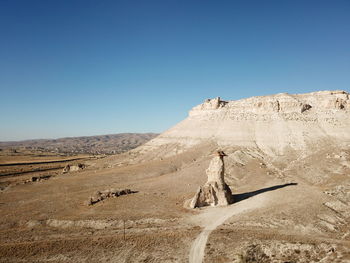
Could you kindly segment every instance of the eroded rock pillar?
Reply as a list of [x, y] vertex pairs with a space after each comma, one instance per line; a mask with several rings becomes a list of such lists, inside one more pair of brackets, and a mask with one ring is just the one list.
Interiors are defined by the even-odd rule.
[[224, 157], [227, 156], [223, 151], [218, 151], [215, 156], [211, 161], [206, 173], [208, 177], [206, 184], [198, 189], [190, 204], [191, 208], [207, 206], [224, 206], [233, 203], [232, 193], [230, 189], [224, 180], [225, 168], [224, 161]]

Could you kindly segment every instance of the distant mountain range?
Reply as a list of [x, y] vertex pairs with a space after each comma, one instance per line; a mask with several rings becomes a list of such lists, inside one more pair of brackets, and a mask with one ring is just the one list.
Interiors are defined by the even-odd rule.
[[155, 133], [121, 133], [119, 134], [115, 134], [92, 136], [74, 137], [70, 137], [55, 139], [39, 139], [20, 141], [0, 142], [0, 148], [4, 149], [9, 148], [25, 148], [34, 150], [38, 150], [61, 153], [81, 153], [104, 154], [113, 154], [125, 152], [141, 145], [159, 135]]

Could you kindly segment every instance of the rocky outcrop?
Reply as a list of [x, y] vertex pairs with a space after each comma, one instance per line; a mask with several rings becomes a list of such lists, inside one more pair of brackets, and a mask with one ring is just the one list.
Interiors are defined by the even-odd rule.
[[92, 196], [91, 196], [87, 202], [87, 205], [93, 205], [108, 198], [114, 197], [118, 197], [122, 195], [126, 195], [134, 193], [136, 193], [136, 191], [133, 191], [129, 189], [118, 190], [114, 189], [109, 189], [111, 190], [98, 191]]
[[207, 206], [224, 206], [229, 204], [233, 202], [232, 192], [224, 180], [225, 169], [224, 162], [225, 153], [221, 151], [218, 151], [216, 156], [211, 160], [209, 167], [206, 171], [207, 177], [208, 175], [208, 180], [204, 186], [199, 188], [192, 200], [191, 199], [190, 208], [193, 208]]
[[300, 113], [303, 108], [307, 107], [307, 109], [315, 108], [320, 114], [332, 110], [350, 110], [350, 102], [349, 93], [342, 91], [319, 91], [321, 92], [316, 92], [304, 94], [294, 94], [282, 93], [274, 95], [254, 97], [233, 101], [223, 101], [218, 97], [214, 99], [208, 99], [203, 103], [194, 107], [188, 115], [193, 116], [204, 113], [209, 113], [206, 111], [220, 110], [224, 110], [236, 112], [244, 112], [260, 114], [277, 112], [288, 113]]
[[311, 109], [313, 107], [311, 105], [307, 104], [302, 104], [301, 110], [301, 114], [302, 113], [306, 111]]
[[265, 153], [274, 156], [283, 154], [288, 150], [308, 150], [324, 141], [335, 143], [339, 142], [350, 141], [350, 103], [349, 94], [344, 91], [322, 91], [304, 94], [292, 94], [282, 93], [274, 95], [254, 97], [232, 101], [225, 101], [219, 98], [209, 99], [191, 109], [187, 118], [135, 151], [142, 153], [161, 149], [165, 149], [168, 155], [178, 154], [196, 145], [210, 141], [216, 143], [221, 147], [257, 147]]
[[193, 110], [213, 110], [225, 107], [225, 105], [229, 102], [221, 100], [221, 98], [219, 97], [217, 97], [213, 99], [206, 99], [203, 104], [201, 104], [193, 108]]
[[73, 172], [81, 170], [85, 168], [86, 166], [87, 165], [83, 164], [72, 165], [69, 164], [65, 166], [62, 172], [63, 173]]

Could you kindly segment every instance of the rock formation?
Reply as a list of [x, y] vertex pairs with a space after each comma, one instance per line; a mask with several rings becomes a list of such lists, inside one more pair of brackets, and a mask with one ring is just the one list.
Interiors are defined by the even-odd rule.
[[85, 164], [71, 165], [69, 164], [65, 166], [62, 172], [63, 173], [73, 172], [81, 170], [85, 168], [86, 166]]
[[229, 204], [233, 202], [232, 193], [230, 189], [224, 180], [225, 169], [224, 162], [224, 157], [227, 155], [222, 151], [218, 151], [215, 156], [211, 161], [209, 167], [206, 171], [207, 177], [208, 175], [208, 180], [204, 186], [199, 188], [197, 192], [192, 200], [190, 204], [190, 208], [193, 208], [207, 206], [224, 206]]
[[232, 101], [224, 101], [220, 98], [208, 99], [201, 104], [191, 109], [187, 118], [149, 142], [135, 150], [142, 153], [156, 150], [163, 153], [165, 149], [168, 156], [180, 153], [194, 146], [205, 142], [212, 141], [222, 147], [256, 147], [268, 155], [275, 156], [283, 155], [288, 150], [307, 150], [323, 141], [330, 141], [338, 142], [350, 141], [350, 94], [344, 91], [321, 91], [304, 94], [291, 94], [283, 93], [267, 96], [261, 96]]
[[118, 190], [114, 189], [109, 189], [111, 190], [97, 191], [95, 194], [89, 198], [86, 204], [89, 205], [93, 205], [108, 198], [114, 197], [118, 197], [124, 195], [133, 194], [131, 193], [136, 193], [136, 191], [133, 191], [129, 189]]

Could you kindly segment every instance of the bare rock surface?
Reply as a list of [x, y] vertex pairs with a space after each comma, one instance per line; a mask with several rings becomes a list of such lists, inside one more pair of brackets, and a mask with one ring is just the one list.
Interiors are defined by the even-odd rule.
[[209, 167], [206, 171], [207, 177], [208, 175], [208, 180], [204, 186], [199, 188], [192, 200], [191, 199], [190, 208], [193, 208], [207, 206], [225, 206], [233, 202], [232, 192], [228, 185], [225, 182], [224, 177], [225, 173], [224, 156], [226, 156], [223, 151], [218, 151], [215, 156], [211, 161]]
[[73, 165], [69, 164], [65, 166], [62, 172], [63, 173], [75, 172], [86, 168], [86, 165], [81, 163], [80, 163], [76, 165]]
[[230, 146], [257, 147], [269, 155], [279, 155], [289, 149], [300, 150], [310, 150], [314, 148], [314, 144], [325, 140], [340, 143], [350, 140], [350, 104], [349, 93], [342, 91], [321, 91], [303, 94], [291, 94], [283, 93], [274, 95], [254, 97], [232, 101], [224, 101], [219, 98], [209, 99], [190, 110], [188, 117], [176, 125], [136, 150], [140, 152], [146, 152], [166, 147], [172, 149], [166, 152], [167, 155], [176, 154], [186, 149], [209, 140], [217, 142], [221, 147]]
[[116, 189], [111, 189], [109, 190], [99, 191], [95, 192], [95, 194], [88, 199], [87, 205], [93, 205], [108, 198], [114, 197], [118, 197], [124, 195], [133, 194], [131, 193], [136, 193], [136, 191], [133, 191], [129, 189], [118, 190]]

